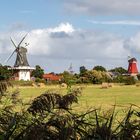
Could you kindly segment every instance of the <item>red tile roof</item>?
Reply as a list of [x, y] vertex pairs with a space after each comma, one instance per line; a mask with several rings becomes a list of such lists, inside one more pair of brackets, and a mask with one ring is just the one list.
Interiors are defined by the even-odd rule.
[[59, 76], [55, 74], [49, 73], [51, 74], [44, 74], [43, 77], [45, 80], [56, 81], [57, 81], [61, 80], [61, 76]]

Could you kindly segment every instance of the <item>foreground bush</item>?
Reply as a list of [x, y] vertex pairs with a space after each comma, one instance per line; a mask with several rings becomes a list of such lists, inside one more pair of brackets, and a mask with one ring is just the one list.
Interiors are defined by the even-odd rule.
[[86, 140], [140, 140], [140, 112], [134, 110], [131, 105], [123, 120], [116, 120], [115, 105], [112, 110], [113, 111], [109, 111], [105, 114], [101, 113], [101, 110], [95, 109], [82, 113], [77, 113], [72, 110], [72, 103], [78, 103], [78, 98], [81, 94], [81, 89], [69, 89], [69, 91], [63, 96], [57, 92], [53, 91], [48, 91], [34, 99], [32, 103], [28, 107], [27, 109], [21, 109], [20, 112], [16, 112], [12, 109], [10, 109], [10, 105], [11, 105], [13, 109], [15, 104], [19, 103], [18, 96], [17, 92], [13, 94], [9, 97], [5, 95], [6, 96], [1, 96], [1, 100], [6, 97], [13, 102], [9, 105], [1, 107], [0, 118], [0, 139], [9, 140], [13, 140], [11, 139], [18, 140], [79, 140], [77, 139]]

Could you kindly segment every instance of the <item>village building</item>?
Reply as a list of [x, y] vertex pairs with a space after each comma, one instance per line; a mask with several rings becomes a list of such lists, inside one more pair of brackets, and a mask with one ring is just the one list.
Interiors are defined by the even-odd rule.
[[47, 82], [50, 81], [61, 81], [62, 77], [56, 74], [52, 73], [47, 73], [49, 74], [44, 74], [43, 77]]

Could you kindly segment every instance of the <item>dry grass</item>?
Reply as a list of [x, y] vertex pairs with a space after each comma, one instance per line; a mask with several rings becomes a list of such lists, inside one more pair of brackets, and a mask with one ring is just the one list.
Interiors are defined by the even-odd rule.
[[[83, 89], [82, 95], [79, 99], [79, 104], [74, 104], [73, 106], [76, 110], [80, 111], [84, 111], [91, 108], [91, 107], [95, 108], [99, 108], [100, 107], [106, 110], [110, 108], [115, 104], [117, 105], [119, 110], [123, 108], [124, 109], [125, 109], [131, 105], [129, 104], [134, 104], [138, 106], [140, 106], [140, 101], [139, 103], [140, 95], [140, 87], [132, 86], [123, 86], [115, 85], [106, 89], [101, 89], [101, 85], [83, 85], [84, 88]], [[47, 86], [42, 88], [38, 87], [18, 87], [18, 89], [20, 92], [20, 97], [26, 102], [27, 102], [42, 94], [43, 93], [48, 90], [52, 90], [59, 91], [59, 93], [64, 94], [64, 93], [66, 90], [66, 88], [63, 88], [57, 85], [55, 86]], [[12, 90], [14, 90], [13, 88]]]

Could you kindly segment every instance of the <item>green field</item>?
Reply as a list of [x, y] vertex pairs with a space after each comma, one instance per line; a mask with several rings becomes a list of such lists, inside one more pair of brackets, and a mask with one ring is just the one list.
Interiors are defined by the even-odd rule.
[[[129, 104], [134, 104], [138, 106], [140, 106], [140, 87], [132, 86], [114, 86], [106, 89], [102, 89], [101, 86], [102, 85], [90, 85], [88, 86], [84, 86], [83, 89], [82, 94], [79, 98], [79, 103], [73, 105], [74, 108], [79, 111], [83, 111], [91, 108], [91, 107], [95, 108], [99, 108], [100, 107], [104, 109], [107, 109], [112, 108], [112, 107], [115, 103], [117, 106], [117, 108], [127, 108], [131, 105]], [[63, 93], [67, 91], [66, 90], [65, 88], [61, 88], [58, 86], [47, 86], [42, 88], [38, 87], [21, 87], [17, 89], [20, 91], [20, 96], [25, 102], [33, 100], [36, 97], [48, 90], [56, 90], [60, 92], [60, 94], [65, 94]]]

